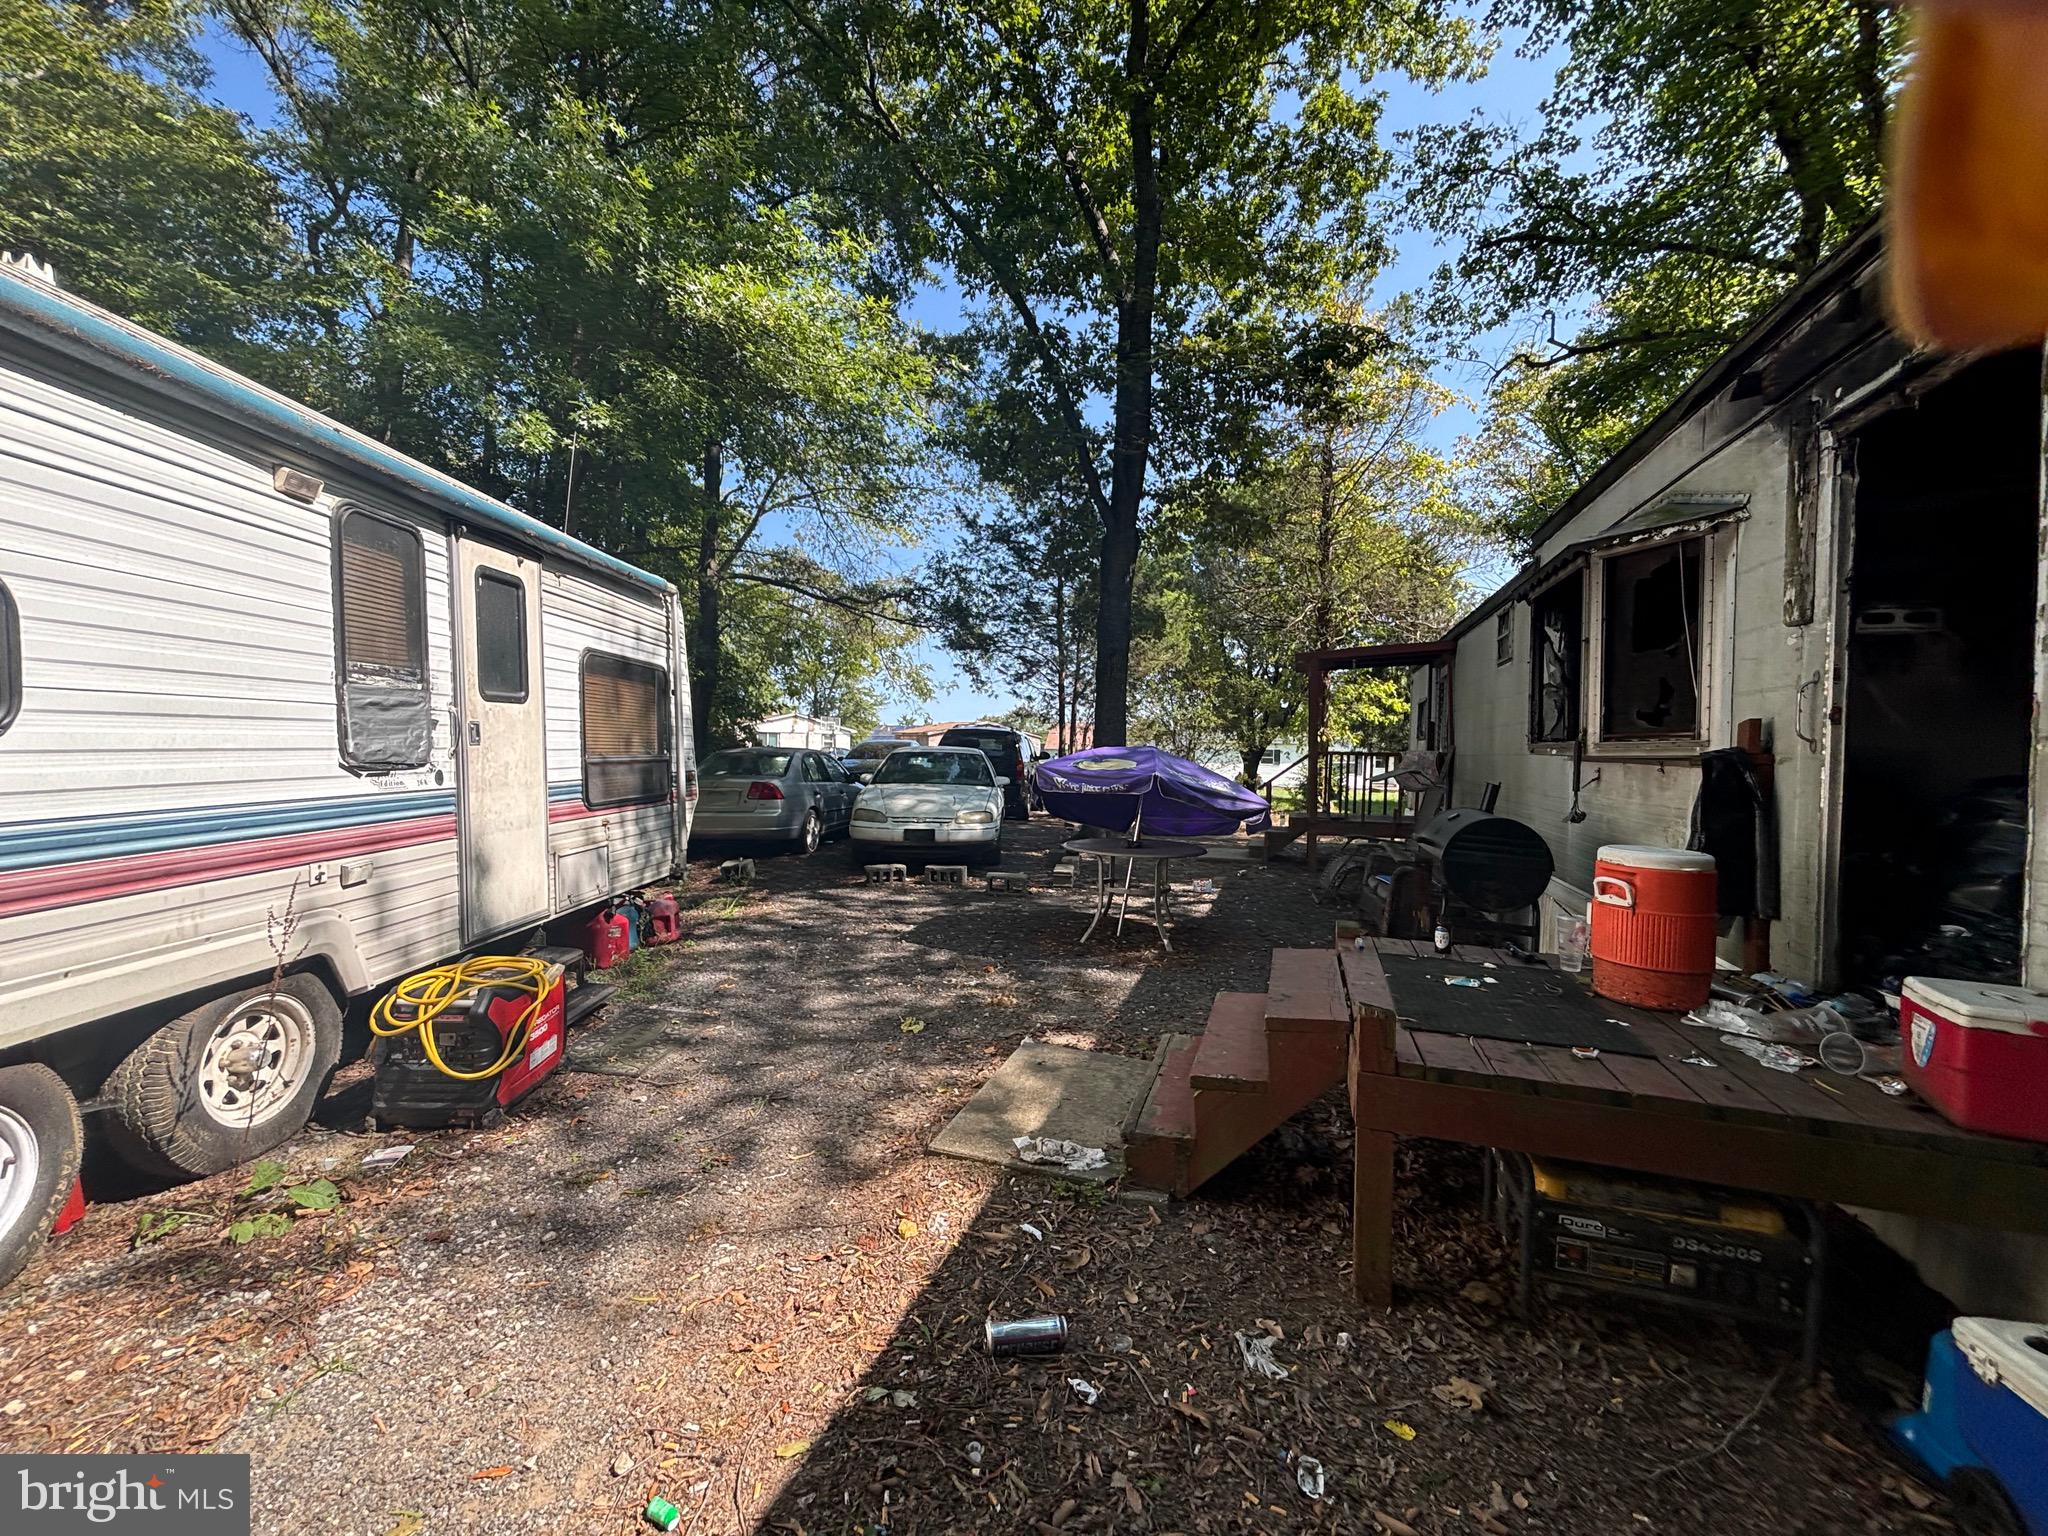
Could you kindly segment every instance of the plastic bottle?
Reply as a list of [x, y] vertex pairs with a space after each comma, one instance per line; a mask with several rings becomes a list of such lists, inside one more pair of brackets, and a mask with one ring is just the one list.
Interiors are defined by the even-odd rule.
[[1450, 930], [1446, 924], [1440, 921], [1435, 926], [1433, 940], [1435, 949], [1440, 953], [1448, 951], [1452, 942]]

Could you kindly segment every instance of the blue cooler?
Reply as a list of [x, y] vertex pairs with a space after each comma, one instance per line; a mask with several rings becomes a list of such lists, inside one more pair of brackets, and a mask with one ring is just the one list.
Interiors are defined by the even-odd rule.
[[1898, 1442], [1957, 1492], [1960, 1503], [1984, 1512], [1981, 1530], [2021, 1530], [2028, 1536], [2048, 1536], [2048, 1324], [1965, 1317], [1934, 1338], [1929, 1353], [1921, 1412], [1899, 1418], [1891, 1431]]

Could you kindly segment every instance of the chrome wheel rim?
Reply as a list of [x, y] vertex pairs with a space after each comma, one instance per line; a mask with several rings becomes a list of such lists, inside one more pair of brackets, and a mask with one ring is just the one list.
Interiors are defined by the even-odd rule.
[[10, 1109], [0, 1106], [0, 1234], [11, 1232], [27, 1213], [40, 1173], [41, 1158], [38, 1140], [27, 1121]]
[[821, 825], [817, 812], [813, 811], [807, 814], [804, 825], [803, 841], [806, 852], [815, 852], [821, 843]]
[[259, 1126], [279, 1115], [296, 1096], [312, 1056], [314, 1029], [309, 1011], [292, 995], [281, 993], [251, 999], [237, 1006], [213, 1031], [202, 1050], [199, 1074], [199, 1102], [209, 1117], [222, 1126], [238, 1130]]

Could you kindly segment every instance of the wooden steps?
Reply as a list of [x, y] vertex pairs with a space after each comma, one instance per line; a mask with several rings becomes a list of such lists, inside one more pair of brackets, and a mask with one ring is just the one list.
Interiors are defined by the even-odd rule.
[[1219, 993], [1203, 1033], [1197, 1040], [1190, 1081], [1194, 1089], [1257, 1092], [1268, 1086], [1269, 1056], [1266, 1029], [1267, 998], [1264, 994]]
[[1336, 954], [1326, 950], [1276, 950], [1267, 993], [1219, 993], [1202, 1035], [1172, 1034], [1162, 1041], [1154, 1083], [1125, 1137], [1129, 1181], [1184, 1197], [1344, 1078], [1348, 1054], [1350, 1017]]

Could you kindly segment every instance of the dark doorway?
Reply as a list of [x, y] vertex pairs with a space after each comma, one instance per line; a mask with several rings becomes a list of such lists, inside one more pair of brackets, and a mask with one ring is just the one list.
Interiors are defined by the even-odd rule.
[[2028, 350], [1989, 358], [1855, 432], [1844, 444], [1855, 476], [1846, 668], [1841, 890], [1843, 980], [1866, 984], [1910, 973], [2000, 981], [2018, 980], [2027, 826], [2027, 793], [2041, 456], [2041, 360]]

